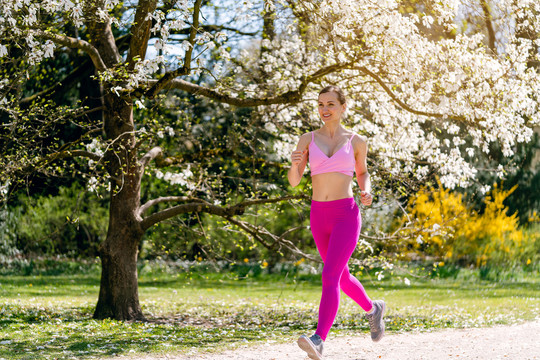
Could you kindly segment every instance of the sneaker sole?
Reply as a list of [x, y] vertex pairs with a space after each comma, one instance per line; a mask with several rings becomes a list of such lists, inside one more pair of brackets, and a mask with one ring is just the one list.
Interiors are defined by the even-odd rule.
[[381, 317], [382, 326], [381, 327], [382, 330], [380, 334], [377, 338], [373, 339], [372, 337], [372, 340], [373, 342], [377, 342], [381, 340], [384, 336], [385, 330], [385, 326], [384, 321], [383, 319], [386, 308], [386, 304], [383, 302], [382, 312]]
[[311, 342], [308, 338], [304, 337], [300, 337], [297, 342], [299, 347], [308, 354], [308, 357], [315, 360], [322, 360], [323, 358], [321, 354], [316, 350]]

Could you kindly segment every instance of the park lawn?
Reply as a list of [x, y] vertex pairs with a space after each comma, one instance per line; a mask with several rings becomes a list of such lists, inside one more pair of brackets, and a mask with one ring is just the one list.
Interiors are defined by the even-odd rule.
[[[274, 342], [293, 341], [300, 333], [311, 333], [315, 327], [320, 288], [318, 276], [304, 275], [293, 276], [263, 275], [256, 278], [239, 278], [234, 274], [200, 273], [156, 274], [143, 272], [140, 278], [140, 300], [149, 322], [96, 321], [91, 318], [99, 289], [99, 278], [98, 274], [46, 276], [0, 276], [0, 359], [108, 358], [117, 355], [148, 353], [164, 354], [170, 352], [192, 353], [202, 350], [218, 351], [224, 346], [238, 346], [250, 342]], [[408, 287], [399, 277], [389, 277], [377, 282], [368, 277], [361, 279], [368, 293], [373, 299], [385, 299], [388, 306], [386, 324], [388, 332], [397, 332], [455, 327], [472, 327], [516, 323], [540, 318], [540, 279], [536, 276], [513, 278], [496, 282], [481, 281], [473, 277], [460, 277], [448, 279], [414, 279]], [[332, 334], [368, 333], [368, 323], [364, 320], [362, 310], [344, 295]]]

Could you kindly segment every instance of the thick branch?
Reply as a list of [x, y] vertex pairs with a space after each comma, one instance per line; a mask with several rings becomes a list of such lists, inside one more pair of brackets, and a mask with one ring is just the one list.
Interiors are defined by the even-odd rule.
[[139, 1], [135, 15], [134, 24], [131, 28], [131, 35], [127, 60], [129, 64], [127, 69], [133, 70], [136, 63], [136, 58], [143, 60], [146, 55], [152, 22], [151, 17], [148, 15], [154, 12], [156, 8], [157, 0], [148, 0], [144, 1]]
[[142, 216], [149, 208], [158, 204], [166, 202], [174, 202], [193, 201], [198, 202], [205, 203], [202, 199], [194, 198], [195, 197], [181, 196], [170, 196], [166, 197], [162, 197], [150, 200], [141, 206], [139, 210], [139, 214]]
[[492, 17], [489, 5], [486, 0], [481, 0], [481, 3], [482, 9], [484, 13], [485, 18], [486, 26], [488, 33], [489, 48], [491, 49], [494, 54], [496, 53], [495, 36], [495, 34], [492, 22]]
[[78, 39], [66, 36], [43, 31], [41, 30], [36, 30], [35, 33], [38, 36], [43, 38], [48, 39], [58, 44], [66, 46], [70, 48], [74, 48], [79, 49], [85, 52], [89, 55], [93, 62], [95, 67], [100, 71], [106, 71], [106, 66], [101, 57], [97, 49], [89, 43], [83, 40]]
[[[396, 94], [388, 87], [380, 77], [365, 67], [361, 66], [363, 67], [358, 67], [358, 69], [374, 79], [385, 91], [398, 105], [407, 111], [414, 114], [424, 116], [430, 117], [441, 118], [447, 117], [450, 115], [445, 114], [425, 112], [426, 111], [415, 110], [398, 98]], [[466, 121], [465, 117], [452, 115], [452, 119], [453, 118], [457, 120]]]
[[271, 8], [268, 3], [268, 0], [265, 0], [265, 9], [263, 15], [263, 39], [267, 39], [271, 41], [276, 37], [275, 29], [275, 22], [276, 16], [275, 9]]
[[[116, 44], [112, 29], [112, 23], [110, 19], [104, 21], [97, 16], [98, 11], [104, 8], [106, 0], [93, 0], [91, 1], [82, 1], [85, 24], [87, 28], [86, 31], [90, 43], [96, 48], [100, 55], [103, 62], [108, 68], [112, 68], [118, 65], [123, 60]], [[98, 71], [102, 71], [99, 67]]]
[[206, 203], [191, 203], [189, 204], [185, 204], [166, 209], [153, 214], [145, 218], [141, 223], [142, 228], [146, 230], [152, 226], [160, 222], [184, 213], [197, 212], [203, 212], [224, 217], [230, 217], [242, 214], [244, 210], [236, 207], [231, 207], [225, 208]]
[[[249, 200], [227, 207], [221, 207], [213, 205], [206, 201], [198, 199], [192, 199], [197, 201], [190, 204], [185, 204], [172, 207], [153, 214], [145, 218], [142, 223], [143, 228], [146, 229], [160, 222], [181, 214], [191, 212], [204, 212], [220, 216], [226, 218], [231, 218], [232, 216], [244, 214], [245, 208], [250, 206], [270, 203], [274, 203], [288, 200], [299, 199], [305, 199], [306, 195], [296, 195], [276, 198]], [[140, 215], [150, 207], [158, 203], [176, 201], [183, 201], [184, 197], [164, 197], [153, 200], [150, 200], [140, 208]]]
[[[200, 86], [181, 79], [171, 79], [166, 83], [159, 81], [153, 80], [148, 83], [155, 84], [144, 94], [148, 97], [151, 98], [157, 95], [163, 88], [174, 88], [182, 90], [195, 95], [201, 95], [221, 102], [240, 107], [254, 107], [264, 105], [296, 103], [300, 101], [303, 93], [310, 83], [331, 73], [350, 67], [353, 63], [340, 63], [324, 67], [304, 79], [297, 90], [287, 92], [276, 96], [264, 98], [240, 98], [222, 94], [209, 88]], [[161, 82], [161, 84], [158, 88], [156, 85]]]
[[159, 147], [154, 147], [140, 159], [140, 163], [143, 168], [147, 166], [149, 162], [158, 157], [162, 155], [162, 149]]
[[188, 74], [191, 67], [192, 54], [194, 49], [196, 36], [199, 26], [199, 21], [200, 11], [202, 0], [196, 0], [194, 5], [193, 16], [193, 23], [191, 27], [188, 41], [190, 46], [186, 52], [184, 60], [184, 67]]
[[169, 82], [177, 77], [189, 74], [191, 70], [191, 65], [192, 55], [195, 45], [196, 35], [198, 30], [199, 24], [199, 19], [200, 11], [202, 0], [196, 0], [195, 2], [193, 14], [193, 23], [191, 27], [188, 41], [189, 43], [189, 47], [186, 51], [184, 59], [184, 64], [182, 67], [170, 72], [168, 72], [158, 81], [154, 84], [148, 92], [148, 94], [155, 94], [148, 97], [152, 98], [160, 92], [166, 87]]
[[[266, 98], [244, 98], [244, 99], [222, 94], [214, 90], [191, 83], [180, 79], [175, 79], [168, 82], [165, 88], [174, 88], [182, 90], [195, 95], [201, 95], [215, 100], [221, 103], [225, 103], [240, 107], [254, 107], [262, 105], [268, 105], [286, 103], [294, 103], [300, 101], [301, 97], [299, 91], [290, 91], [280, 95]], [[158, 94], [154, 90], [162, 90], [152, 87], [147, 94], [148, 97], [152, 97]]]

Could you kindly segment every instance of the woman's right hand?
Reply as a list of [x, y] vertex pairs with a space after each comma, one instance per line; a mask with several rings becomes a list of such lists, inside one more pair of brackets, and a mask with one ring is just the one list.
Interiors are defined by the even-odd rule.
[[292, 166], [299, 166], [302, 162], [306, 160], [308, 155], [308, 150], [296, 150], [292, 152], [291, 157]]

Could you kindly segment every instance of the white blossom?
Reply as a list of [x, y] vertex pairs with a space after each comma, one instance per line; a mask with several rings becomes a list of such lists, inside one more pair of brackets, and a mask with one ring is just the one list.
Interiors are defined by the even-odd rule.
[[141, 100], [137, 99], [138, 100], [134, 100], [136, 101], [134, 102], [137, 108], [142, 109], [146, 109], [145, 105], [143, 104]]
[[268, 122], [265, 124], [265, 128], [268, 132], [272, 133], [276, 133], [277, 131], [277, 127], [272, 122]]
[[505, 171], [503, 165], [499, 164], [497, 168], [497, 177], [502, 178], [504, 177]]
[[481, 194], [485, 194], [491, 190], [491, 186], [489, 185], [484, 185], [480, 187], [480, 192]]
[[111, 91], [115, 93], [119, 98], [120, 96], [119, 90], [120, 91], [124, 90], [123, 89], [121, 86], [117, 86], [112, 88], [111, 87]]
[[91, 177], [88, 182], [87, 185], [87, 190], [91, 192], [98, 192], [98, 188], [99, 184], [97, 178], [95, 177]]
[[188, 168], [183, 170], [179, 173], [175, 173], [167, 172], [163, 175], [162, 179], [168, 182], [172, 185], [176, 185], [176, 184], [187, 187], [187, 188], [192, 189], [194, 188], [194, 184], [189, 181], [189, 179], [193, 177], [193, 173], [191, 171], [189, 165]]
[[171, 137], [175, 135], [174, 129], [172, 127], [168, 126], [167, 125], [164, 129], [167, 133]]
[[188, 49], [192, 48], [192, 44], [189, 41], [185, 40], [186, 41], [183, 41], [181, 45], [185, 51], [190, 50]]
[[104, 154], [104, 145], [100, 143], [100, 141], [98, 139], [94, 138], [90, 143], [85, 145], [87, 151], [99, 156], [103, 156]]
[[44, 58], [53, 57], [54, 55], [55, 44], [50, 40], [47, 40], [44, 45], [44, 55], [43, 53]]
[[10, 183], [11, 182], [7, 181], [2, 185], [0, 185], [0, 198], [1, 198], [7, 195], [9, 191], [9, 187]]

